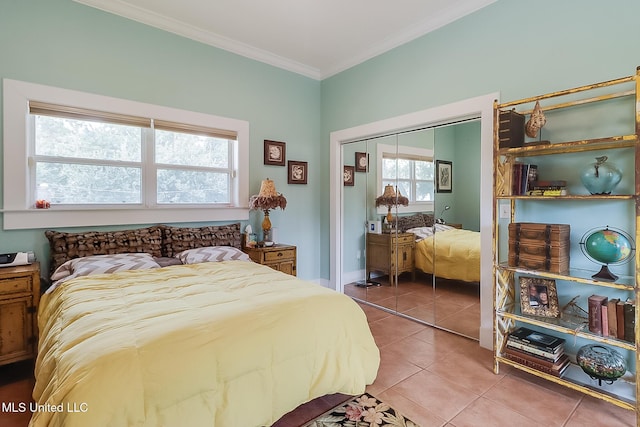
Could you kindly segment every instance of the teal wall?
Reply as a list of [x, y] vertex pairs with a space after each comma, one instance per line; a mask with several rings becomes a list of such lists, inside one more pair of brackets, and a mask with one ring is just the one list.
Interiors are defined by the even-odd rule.
[[[250, 194], [258, 193], [261, 179], [268, 177], [275, 181], [277, 189], [288, 198], [288, 208], [284, 211], [273, 211], [271, 215], [273, 226], [279, 228], [279, 241], [298, 245], [298, 275], [312, 280], [321, 277], [320, 250], [321, 202], [317, 197], [326, 187], [321, 176], [321, 165], [317, 160], [324, 150], [320, 135], [320, 82], [261, 63], [67, 0], [1, 0], [0, 5], [0, 77], [48, 85], [244, 120], [250, 122]], [[288, 185], [286, 167], [263, 166], [263, 139], [287, 142], [287, 159], [309, 162], [308, 185]], [[38, 259], [47, 260], [48, 246], [42, 229], [18, 231], [0, 230], [0, 252], [35, 250]], [[249, 218], [255, 230], [263, 216], [253, 212]]]
[[461, 223], [466, 230], [480, 231], [480, 152], [481, 145], [480, 136], [480, 120], [462, 123], [451, 126], [442, 127], [435, 130], [435, 159], [451, 161], [453, 170], [452, 193], [435, 193], [435, 214], [437, 219], [446, 205], [450, 206], [450, 210], [444, 212], [442, 216], [447, 223]]
[[[272, 212], [271, 219], [282, 241], [299, 245], [298, 272], [303, 279], [329, 278], [329, 133], [335, 131], [497, 91], [505, 101], [632, 74], [640, 61], [637, 44], [640, 39], [640, 1], [618, 0], [605, 4], [598, 0], [537, 0], [501, 0], [458, 21], [332, 77], [319, 82], [67, 0], [0, 1], [0, 77], [38, 83], [240, 119], [251, 122], [250, 194], [257, 193], [261, 179], [271, 177], [289, 202], [287, 210]], [[265, 138], [287, 142], [287, 159], [309, 161], [308, 185], [286, 185], [286, 168], [263, 165], [262, 142]], [[39, 258], [46, 257], [46, 242], [41, 230], [0, 231], [0, 252], [35, 249]], [[262, 217], [253, 213], [250, 221], [256, 228]], [[605, 19], [602, 8], [610, 8]]]
[[[605, 4], [597, 0], [541, 0], [534, 2], [523, 0], [500, 0], [493, 4], [440, 29], [332, 77], [322, 81], [322, 139], [327, 142], [331, 132], [499, 91], [503, 101], [532, 96], [633, 74], [640, 63], [638, 44], [640, 37], [640, 2], [633, 0], [619, 0]], [[329, 183], [329, 149], [323, 151], [323, 182]], [[323, 201], [323, 229], [329, 229], [328, 194]], [[325, 233], [322, 240], [322, 255], [329, 256], [329, 236]], [[329, 261], [323, 260], [323, 273], [328, 276]]]

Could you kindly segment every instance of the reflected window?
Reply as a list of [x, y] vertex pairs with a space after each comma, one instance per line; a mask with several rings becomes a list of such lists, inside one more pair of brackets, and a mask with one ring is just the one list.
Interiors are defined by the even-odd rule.
[[434, 178], [435, 180], [433, 158], [402, 157], [402, 155], [394, 156], [384, 153], [382, 160], [382, 189], [389, 184], [398, 188], [401, 193], [409, 199], [410, 203], [423, 202], [429, 202], [434, 200]]

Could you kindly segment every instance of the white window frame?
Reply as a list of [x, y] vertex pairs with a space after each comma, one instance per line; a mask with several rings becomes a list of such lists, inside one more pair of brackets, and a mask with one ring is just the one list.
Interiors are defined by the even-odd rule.
[[[248, 202], [249, 196], [249, 123], [245, 121], [167, 107], [8, 79], [3, 79], [3, 152], [4, 156], [3, 187], [3, 229], [26, 229], [52, 227], [145, 224], [184, 222], [247, 220], [249, 216]], [[230, 205], [146, 205], [104, 207], [78, 206], [69, 207], [55, 206], [50, 209], [37, 209], [31, 205], [31, 194], [28, 161], [30, 155], [29, 136], [29, 100], [94, 110], [146, 117], [198, 126], [211, 127], [237, 132], [237, 143], [235, 147], [233, 173], [234, 184]]]
[[[390, 157], [395, 157], [402, 158], [403, 155], [414, 158], [418, 157], [427, 159], [429, 158], [433, 160], [434, 152], [432, 149], [428, 149], [413, 147], [389, 145], [385, 144], [377, 144], [377, 170], [380, 171], [377, 175], [377, 188], [382, 190], [382, 160], [386, 153]], [[423, 212], [433, 212], [434, 208], [434, 200], [429, 201], [418, 201], [410, 202], [408, 206], [404, 206], [400, 205], [391, 210], [394, 212], [402, 213]], [[387, 214], [388, 208], [383, 206], [377, 208], [377, 214], [382, 215]]]

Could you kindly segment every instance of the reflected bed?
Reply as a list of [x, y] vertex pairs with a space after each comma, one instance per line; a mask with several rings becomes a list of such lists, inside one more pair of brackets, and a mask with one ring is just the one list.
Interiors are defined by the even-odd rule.
[[415, 266], [425, 273], [433, 274], [441, 278], [471, 282], [480, 282], [480, 232], [453, 228], [439, 223], [432, 227], [419, 227], [406, 230], [416, 235], [416, 244], [414, 254]]

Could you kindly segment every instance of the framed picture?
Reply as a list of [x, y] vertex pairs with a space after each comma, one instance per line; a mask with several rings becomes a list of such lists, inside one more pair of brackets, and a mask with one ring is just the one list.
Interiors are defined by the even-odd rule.
[[436, 160], [436, 192], [441, 193], [448, 193], [452, 192], [452, 161]]
[[556, 285], [555, 280], [549, 279], [545, 279], [534, 277], [519, 277], [520, 286], [521, 308], [522, 313], [536, 316], [558, 318], [560, 313]]
[[354, 166], [344, 166], [343, 175], [343, 182], [344, 186], [354, 186], [355, 168]]
[[288, 161], [288, 184], [307, 184], [307, 171], [308, 163], [300, 161]]
[[286, 144], [283, 142], [274, 141], [270, 140], [264, 140], [264, 164], [266, 165], [285, 166], [286, 150]]
[[358, 172], [367, 172], [368, 168], [368, 157], [367, 153], [363, 152], [356, 152], [355, 155], [355, 171]]

